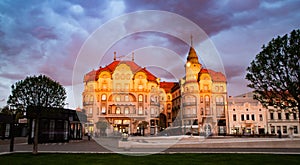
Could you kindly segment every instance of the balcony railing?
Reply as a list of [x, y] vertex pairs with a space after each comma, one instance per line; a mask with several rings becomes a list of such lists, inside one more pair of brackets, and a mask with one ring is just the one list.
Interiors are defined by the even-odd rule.
[[224, 106], [225, 105], [224, 102], [216, 102], [216, 105], [219, 106]]
[[152, 102], [151, 100], [150, 105], [155, 106], [159, 106], [161, 104], [158, 102]]
[[183, 114], [183, 117], [186, 118], [196, 118], [198, 116], [195, 114]]
[[195, 106], [196, 104], [196, 102], [185, 102], [184, 101], [183, 106]]
[[85, 101], [87, 102], [83, 102], [83, 104], [84, 106], [89, 105], [93, 105], [95, 103], [92, 101]]

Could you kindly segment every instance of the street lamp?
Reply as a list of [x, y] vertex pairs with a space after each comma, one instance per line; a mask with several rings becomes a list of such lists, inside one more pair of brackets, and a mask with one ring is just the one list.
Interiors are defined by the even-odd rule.
[[12, 108], [9, 106], [9, 108], [12, 114], [12, 118], [10, 130], [10, 152], [13, 152], [14, 150], [14, 133], [15, 133], [14, 129], [15, 119], [16, 113], [16, 109]]

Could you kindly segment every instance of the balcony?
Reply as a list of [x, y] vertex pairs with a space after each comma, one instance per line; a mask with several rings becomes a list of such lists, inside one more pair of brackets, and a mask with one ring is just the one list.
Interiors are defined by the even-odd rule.
[[152, 102], [151, 100], [150, 105], [153, 106], [160, 106], [160, 103], [158, 102]]
[[150, 117], [153, 118], [158, 118], [160, 116], [156, 114], [151, 114]]
[[225, 105], [224, 102], [216, 102], [216, 106], [224, 106]]
[[183, 106], [196, 106], [196, 102], [185, 102], [184, 101]]
[[83, 102], [83, 106], [92, 105], [95, 103], [92, 101], [85, 101], [87, 102]]
[[186, 118], [197, 118], [197, 115], [195, 114], [183, 114], [183, 117]]

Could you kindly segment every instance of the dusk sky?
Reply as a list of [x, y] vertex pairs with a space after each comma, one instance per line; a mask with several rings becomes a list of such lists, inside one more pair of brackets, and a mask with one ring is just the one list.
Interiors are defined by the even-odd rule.
[[[75, 63], [81, 48], [85, 42], [95, 31], [106, 23], [123, 15], [138, 11], [153, 10], [165, 11], [179, 15], [195, 23], [206, 33], [218, 52], [224, 67], [228, 85], [228, 95], [234, 96], [250, 91], [245, 80], [246, 69], [255, 56], [260, 51], [263, 44], [267, 44], [272, 38], [289, 33], [294, 29], [300, 29], [300, 0], [284, 0], [280, 1], [270, 0], [182, 0], [175, 1], [155, 0], [115, 0], [100, 1], [94, 0], [85, 1], [77, 0], [68, 1], [52, 0], [45, 1], [35, 0], [24, 1], [18, 0], [11, 1], [7, 0], [0, 0], [0, 107], [5, 106], [9, 95], [11, 85], [27, 76], [45, 74], [65, 86], [67, 90], [69, 107], [74, 108], [82, 105], [72, 100], [72, 77]], [[99, 66], [109, 64], [113, 59], [113, 52], [116, 51], [118, 55], [126, 55], [134, 51], [137, 59], [136, 63], [142, 66], [148, 65], [137, 60], [143, 58], [143, 50], [152, 47], [158, 47], [162, 50], [177, 54], [185, 61], [189, 46], [176, 37], [166, 34], [155, 32], [140, 32], [125, 37], [109, 48], [105, 54], [100, 55]], [[182, 26], [172, 26], [172, 19], [159, 26], [166, 28], [172, 28], [182, 30], [182, 34], [187, 42], [192, 34], [196, 44], [204, 39]], [[123, 26], [116, 27], [110, 31], [129, 31], [133, 26], [138, 26], [147, 23], [149, 18], [145, 17], [142, 21], [123, 20]], [[205, 50], [196, 50], [200, 59], [206, 58]], [[169, 77], [158, 71], [155, 75], [166, 81]], [[168, 63], [165, 57], [154, 57], [161, 62]], [[88, 70], [84, 70], [85, 73], [98, 67], [91, 65]], [[183, 69], [182, 61], [177, 64]], [[159, 20], [163, 18], [154, 17]], [[109, 38], [109, 34], [104, 36]]]

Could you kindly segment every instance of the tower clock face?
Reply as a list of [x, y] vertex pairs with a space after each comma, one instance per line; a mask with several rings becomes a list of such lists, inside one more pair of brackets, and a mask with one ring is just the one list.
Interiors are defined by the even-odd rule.
[[187, 67], [190, 67], [191, 65], [191, 63], [189, 61], [187, 64]]

